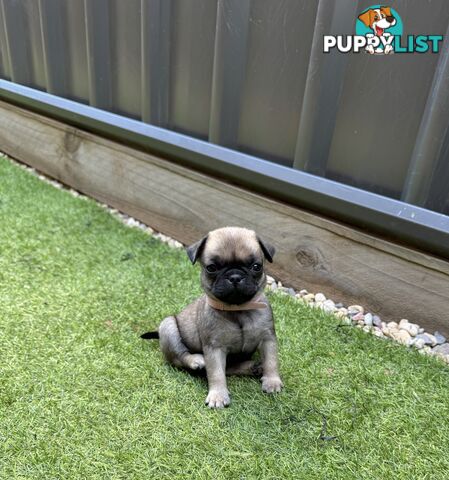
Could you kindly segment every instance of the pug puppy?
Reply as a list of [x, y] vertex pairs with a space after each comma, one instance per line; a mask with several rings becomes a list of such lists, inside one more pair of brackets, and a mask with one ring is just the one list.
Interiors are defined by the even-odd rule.
[[[195, 370], [206, 369], [209, 390], [205, 403], [211, 408], [222, 408], [230, 405], [230, 395], [227, 387], [226, 374], [261, 374], [262, 390], [267, 393], [280, 392], [283, 385], [278, 370], [277, 344], [271, 307], [263, 292], [266, 281], [264, 261], [272, 262], [275, 249], [258, 237], [254, 231], [237, 227], [225, 227], [210, 232], [203, 238], [186, 249], [192, 265], [199, 261], [201, 265], [201, 282], [204, 294], [176, 315], [165, 318], [161, 323], [157, 332], [143, 333], [142, 338], [159, 338], [161, 349], [167, 361], [176, 366]], [[261, 373], [259, 366], [251, 357], [257, 349], [261, 355]]]

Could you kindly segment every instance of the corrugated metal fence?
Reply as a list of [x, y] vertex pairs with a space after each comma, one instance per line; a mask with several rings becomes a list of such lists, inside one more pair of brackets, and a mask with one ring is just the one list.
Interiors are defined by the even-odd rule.
[[449, 5], [447, 0], [399, 0], [390, 4], [401, 14], [405, 35], [440, 34], [446, 35], [440, 53], [376, 56], [361, 54], [322, 53], [322, 37], [326, 34], [353, 34], [357, 15], [371, 5], [370, 1], [335, 0], [0, 0], [0, 77], [13, 82], [253, 155], [280, 164], [449, 215], [449, 34]]

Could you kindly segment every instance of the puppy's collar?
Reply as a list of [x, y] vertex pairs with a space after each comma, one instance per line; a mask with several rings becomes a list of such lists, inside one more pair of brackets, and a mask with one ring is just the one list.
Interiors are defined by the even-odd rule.
[[222, 302], [207, 295], [206, 296], [206, 301], [208, 305], [217, 310], [224, 311], [237, 311], [250, 310], [263, 309], [267, 308], [267, 303], [261, 300], [261, 296], [256, 297], [249, 301], [242, 304], [238, 305], [227, 304]]

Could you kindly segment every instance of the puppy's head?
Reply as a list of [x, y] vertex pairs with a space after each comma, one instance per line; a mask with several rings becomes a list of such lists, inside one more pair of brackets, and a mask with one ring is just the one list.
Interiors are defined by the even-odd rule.
[[239, 305], [248, 301], [259, 291], [264, 287], [266, 279], [264, 271], [264, 260], [271, 262], [275, 249], [270, 245], [259, 238], [254, 231], [237, 227], [225, 227], [213, 231], [194, 244], [187, 248], [187, 253], [192, 263], [200, 261], [202, 269], [202, 286], [206, 293], [225, 303]]
[[384, 31], [385, 30], [395, 25], [396, 21], [395, 17], [392, 15], [391, 8], [382, 6], [378, 8], [368, 10], [358, 16], [358, 19], [362, 21], [366, 26], [372, 28], [375, 34], [379, 36], [383, 35]]

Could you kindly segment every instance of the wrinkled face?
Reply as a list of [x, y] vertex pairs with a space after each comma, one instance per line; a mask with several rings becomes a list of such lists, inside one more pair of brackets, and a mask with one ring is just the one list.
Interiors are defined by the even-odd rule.
[[[205, 292], [226, 303], [238, 305], [249, 301], [260, 290], [264, 287], [266, 279], [264, 271], [264, 258], [266, 247], [257, 237], [254, 231], [235, 227], [227, 227], [210, 232], [198, 245], [197, 257], [200, 261], [202, 268], [201, 281]], [[270, 261], [275, 249], [269, 248], [273, 250], [271, 254], [267, 251]]]

